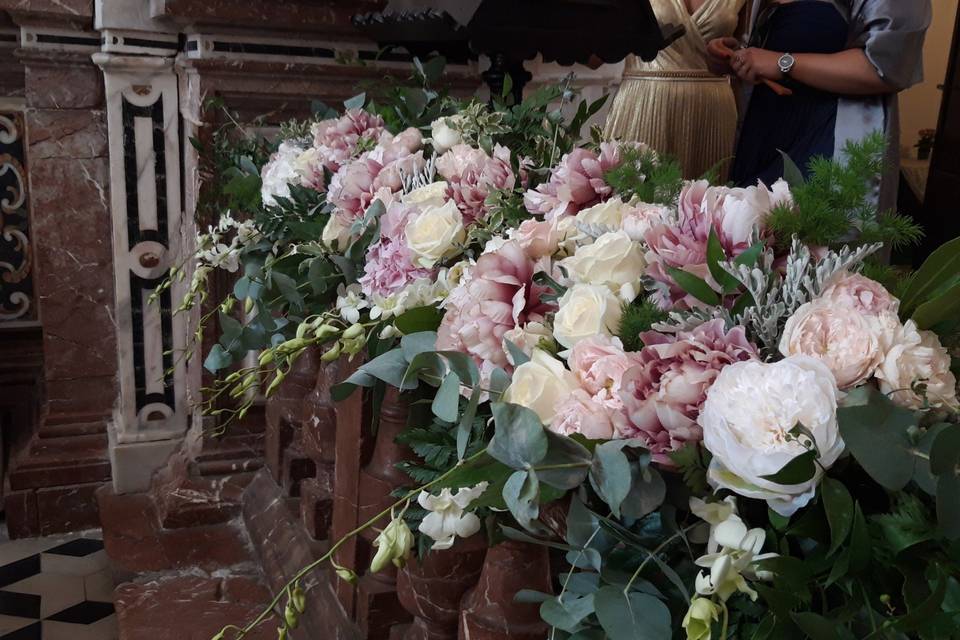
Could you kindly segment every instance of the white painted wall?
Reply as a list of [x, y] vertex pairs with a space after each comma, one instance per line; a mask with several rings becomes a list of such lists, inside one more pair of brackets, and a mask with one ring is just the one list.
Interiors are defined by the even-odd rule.
[[[958, 7], [958, 0], [932, 0], [933, 8], [933, 21], [927, 35], [924, 51], [924, 69], [925, 81], [901, 94], [900, 99], [901, 114], [902, 151], [912, 157], [916, 157], [916, 150], [912, 146], [917, 142], [919, 129], [936, 128], [943, 94], [937, 87], [944, 82]], [[912, 0], [901, 0], [907, 2]]]

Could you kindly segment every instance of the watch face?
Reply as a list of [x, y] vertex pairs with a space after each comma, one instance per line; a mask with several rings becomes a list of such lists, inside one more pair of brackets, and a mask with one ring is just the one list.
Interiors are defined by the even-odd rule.
[[790, 54], [785, 54], [780, 58], [779, 63], [780, 70], [784, 73], [790, 72], [795, 63], [795, 58]]

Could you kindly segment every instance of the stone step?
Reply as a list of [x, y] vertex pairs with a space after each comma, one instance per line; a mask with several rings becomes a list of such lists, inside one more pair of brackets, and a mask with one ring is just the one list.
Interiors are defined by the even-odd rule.
[[[114, 598], [119, 629], [119, 640], [206, 640], [214, 636], [226, 625], [243, 625], [257, 617], [264, 606], [270, 602], [271, 596], [257, 575], [235, 574], [228, 570], [213, 575], [207, 574], [170, 573], [147, 577], [119, 585], [114, 592]], [[244, 637], [248, 640], [275, 640], [277, 636], [277, 621], [269, 618]]]
[[10, 483], [13, 490], [70, 485], [110, 481], [111, 471], [108, 450], [108, 439], [105, 432], [51, 437], [35, 437], [14, 459], [11, 465]]

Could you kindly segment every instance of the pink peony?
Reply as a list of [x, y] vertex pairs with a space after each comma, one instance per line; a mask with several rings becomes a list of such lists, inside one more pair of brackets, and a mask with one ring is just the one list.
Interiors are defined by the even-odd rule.
[[476, 149], [464, 144], [458, 144], [438, 158], [436, 164], [437, 172], [449, 183], [448, 194], [455, 202], [463, 215], [466, 227], [476, 220], [485, 218], [486, 212], [485, 201], [492, 191], [503, 189], [512, 189], [516, 182], [511, 166], [509, 149], [499, 145], [495, 145], [492, 157], [481, 149]]
[[598, 336], [579, 341], [572, 349], [568, 364], [583, 388], [592, 395], [602, 394], [607, 395], [619, 402], [624, 375], [631, 368], [642, 363], [638, 353], [626, 353], [621, 342], [617, 337]]
[[321, 165], [334, 172], [351, 160], [361, 140], [377, 141], [384, 131], [384, 124], [382, 118], [360, 109], [356, 109], [345, 112], [340, 118], [324, 120], [316, 123], [310, 128]]
[[727, 259], [736, 257], [750, 247], [758, 229], [763, 235], [765, 219], [778, 204], [789, 201], [790, 195], [784, 183], [778, 182], [771, 191], [761, 184], [757, 187], [744, 188], [711, 187], [707, 181], [688, 182], [679, 196], [676, 219], [655, 224], [643, 236], [649, 248], [646, 257], [649, 266], [647, 274], [660, 284], [654, 298], [662, 308], [690, 308], [703, 305], [683, 290], [667, 273], [670, 267], [687, 271], [716, 286], [707, 266], [707, 246], [711, 231], [715, 230]]
[[531, 258], [539, 259], [551, 256], [559, 250], [561, 244], [576, 233], [576, 228], [571, 225], [559, 225], [558, 220], [546, 221], [540, 221], [532, 219], [526, 219], [515, 229], [510, 231], [510, 238], [518, 243]]
[[617, 429], [617, 423], [614, 419], [616, 414], [596, 401], [588, 392], [582, 389], [578, 389], [568, 396], [557, 408], [555, 416], [548, 426], [550, 430], [563, 435], [581, 434], [589, 439], [600, 440], [608, 440], [615, 437]]
[[646, 346], [639, 354], [640, 363], [625, 373], [621, 395], [629, 420], [621, 435], [643, 439], [659, 464], [671, 465], [668, 453], [682, 447], [685, 443], [700, 441], [703, 433], [697, 421], [708, 390], [723, 368], [735, 362], [759, 359], [756, 347], [747, 340], [744, 328], [737, 326], [726, 333], [723, 320], [718, 319], [706, 323], [689, 332], [684, 332], [671, 336], [649, 331], [640, 336]]
[[421, 169], [424, 163], [422, 152], [418, 150], [422, 142], [422, 136], [414, 129], [409, 129], [395, 136], [384, 131], [376, 148], [360, 155], [357, 159], [343, 166], [331, 178], [327, 199], [336, 209], [336, 213], [345, 225], [362, 216], [366, 209], [374, 199], [378, 190], [386, 189], [394, 193], [402, 189], [402, 175], [411, 175]]
[[445, 304], [446, 312], [438, 330], [437, 348], [441, 350], [454, 350], [470, 354], [480, 366], [482, 374], [487, 377], [496, 366], [509, 370], [510, 366], [503, 345], [504, 333], [532, 322], [543, 322], [545, 314], [555, 309], [540, 298], [546, 288], [531, 281], [537, 267], [516, 242], [507, 242], [496, 251], [482, 255], [466, 276], [464, 282], [451, 292]]
[[899, 306], [899, 301], [891, 295], [883, 285], [862, 275], [843, 272], [833, 277], [831, 281], [822, 293], [822, 297], [840, 303], [851, 305], [861, 313], [867, 315], [880, 315], [884, 313], [897, 313]]
[[612, 190], [604, 179], [604, 174], [621, 163], [620, 147], [618, 143], [606, 142], [601, 144], [599, 155], [587, 149], [579, 148], [563, 156], [559, 164], [553, 169], [549, 181], [538, 186], [536, 190], [528, 190], [524, 197], [525, 207], [533, 214], [543, 215], [548, 219], [572, 215], [583, 209], [598, 203], [610, 195]]

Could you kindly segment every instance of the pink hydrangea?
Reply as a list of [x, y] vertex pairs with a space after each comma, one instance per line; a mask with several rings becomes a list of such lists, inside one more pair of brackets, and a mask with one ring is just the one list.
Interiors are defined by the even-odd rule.
[[387, 297], [399, 291], [409, 284], [420, 278], [431, 278], [435, 275], [433, 270], [420, 267], [414, 263], [414, 255], [407, 246], [405, 234], [405, 227], [410, 218], [420, 212], [414, 207], [397, 201], [390, 203], [381, 219], [381, 238], [368, 249], [363, 276], [358, 280], [364, 295], [370, 298], [376, 295]]
[[395, 136], [385, 132], [381, 136], [377, 147], [360, 155], [357, 159], [343, 166], [331, 178], [327, 199], [336, 209], [336, 213], [345, 225], [362, 216], [381, 188], [395, 193], [402, 188], [402, 174], [411, 175], [421, 169], [424, 163], [422, 153], [419, 149], [423, 139], [417, 130], [411, 128]]
[[611, 142], [601, 143], [599, 154], [587, 149], [579, 148], [563, 156], [559, 164], [554, 168], [548, 181], [538, 186], [536, 190], [528, 190], [524, 197], [525, 206], [531, 213], [551, 219], [575, 214], [582, 209], [592, 206], [607, 198], [613, 190], [604, 180], [604, 174], [621, 163], [620, 144]]
[[653, 225], [644, 235], [647, 246], [648, 275], [660, 285], [653, 297], [662, 308], [689, 308], [703, 305], [680, 287], [668, 273], [670, 267], [687, 271], [716, 286], [707, 266], [707, 247], [711, 229], [715, 231], [728, 260], [739, 255], [750, 247], [758, 231], [764, 235], [764, 220], [778, 203], [789, 201], [790, 195], [785, 183], [779, 181], [771, 191], [761, 184], [756, 187], [744, 188], [711, 187], [707, 181], [689, 182], [682, 190], [678, 203], [676, 219]]
[[544, 316], [556, 308], [540, 298], [547, 288], [532, 282], [537, 267], [516, 242], [507, 242], [496, 251], [482, 255], [466, 275], [464, 282], [452, 291], [445, 304], [446, 312], [438, 330], [437, 348], [441, 350], [454, 350], [472, 355], [486, 378], [497, 366], [509, 371], [510, 365], [503, 347], [503, 337], [506, 332], [531, 322], [543, 322]]
[[744, 328], [738, 326], [726, 332], [723, 320], [718, 319], [706, 323], [689, 332], [682, 332], [674, 336], [650, 331], [641, 335], [645, 346], [639, 354], [640, 363], [626, 372], [622, 383], [621, 396], [628, 418], [628, 422], [620, 435], [624, 437], [639, 438], [644, 441], [658, 463], [670, 465], [669, 453], [689, 442], [699, 442], [702, 438], [702, 431], [697, 421], [708, 390], [724, 367], [736, 362], [760, 359], [756, 347], [747, 340]]
[[438, 158], [436, 165], [437, 171], [448, 183], [448, 195], [455, 201], [463, 216], [465, 225], [484, 218], [487, 212], [485, 200], [494, 190], [511, 189], [515, 186], [516, 180], [511, 165], [511, 155], [509, 149], [500, 145], [495, 145], [492, 157], [481, 149], [476, 149], [464, 144], [458, 144]]
[[384, 121], [379, 117], [361, 109], [353, 109], [348, 111], [338, 118], [324, 120], [316, 123], [310, 128], [321, 164], [332, 172], [335, 172], [352, 158], [360, 141], [364, 140], [377, 141], [384, 131]]

